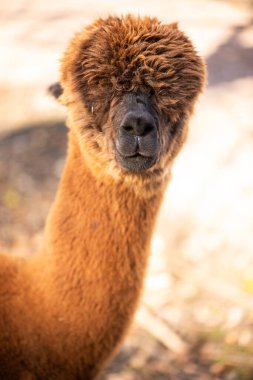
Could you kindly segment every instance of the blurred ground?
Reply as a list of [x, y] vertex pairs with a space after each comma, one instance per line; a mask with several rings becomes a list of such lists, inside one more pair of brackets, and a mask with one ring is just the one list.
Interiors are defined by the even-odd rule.
[[53, 3], [48, 1], [12, 0], [0, 4], [1, 29], [0, 34], [0, 110], [1, 114], [0, 137], [0, 250], [31, 255], [38, 247], [43, 235], [43, 227], [64, 163], [66, 147], [66, 129], [63, 122], [65, 113], [46, 93], [47, 86], [58, 79], [58, 60], [67, 41], [75, 31], [99, 15], [130, 12], [155, 15], [166, 21], [178, 21], [207, 60], [209, 75], [209, 84], [197, 107], [187, 144], [175, 163], [173, 179], [166, 194], [153, 241], [151, 258], [144, 296], [133, 327], [121, 351], [102, 379], [120, 380], [253, 380], [253, 213], [253, 125], [252, 120], [253, 98], [253, 21], [252, 2], [195, 0], [183, 1], [129, 1], [124, 3], [113, 1], [63, 0]]

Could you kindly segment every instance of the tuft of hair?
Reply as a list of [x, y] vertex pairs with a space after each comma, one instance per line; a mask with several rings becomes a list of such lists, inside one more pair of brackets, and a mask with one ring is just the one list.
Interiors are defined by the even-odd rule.
[[127, 15], [120, 17], [110, 16], [106, 19], [99, 19], [75, 35], [64, 55], [61, 68], [61, 81], [63, 88], [67, 87], [73, 94], [82, 96], [88, 109], [91, 103], [95, 109], [108, 102], [118, 93], [134, 91], [151, 92], [159, 101], [159, 106], [165, 113], [169, 111], [170, 115], [184, 111], [190, 104], [194, 103], [197, 97], [204, 87], [206, 75], [205, 64], [196, 51], [189, 38], [178, 28], [177, 23], [163, 24], [156, 18]]

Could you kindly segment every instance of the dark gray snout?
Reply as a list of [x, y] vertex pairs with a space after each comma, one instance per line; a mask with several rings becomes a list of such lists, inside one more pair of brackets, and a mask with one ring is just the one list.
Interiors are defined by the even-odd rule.
[[126, 112], [124, 114], [118, 129], [118, 134], [116, 144], [118, 162], [126, 169], [137, 172], [143, 171], [148, 169], [156, 162], [159, 148], [158, 131], [158, 127], [146, 101], [141, 98], [132, 96], [128, 101], [128, 103], [125, 107]]

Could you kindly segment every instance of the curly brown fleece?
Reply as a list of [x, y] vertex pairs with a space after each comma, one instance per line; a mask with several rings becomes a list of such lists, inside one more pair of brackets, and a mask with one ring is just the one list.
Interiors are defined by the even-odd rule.
[[[132, 319], [139, 300], [146, 268], [151, 237], [164, 190], [169, 178], [172, 162], [186, 138], [188, 122], [195, 102], [204, 85], [205, 71], [203, 62], [184, 33], [179, 31], [176, 24], [164, 25], [154, 18], [137, 18], [129, 15], [121, 18], [115, 17], [99, 19], [76, 35], [70, 44], [62, 60], [60, 101], [69, 107], [69, 147], [67, 161], [54, 204], [46, 224], [45, 240], [41, 250], [34, 258], [28, 260], [0, 255], [0, 380], [93, 380], [118, 348]], [[145, 173], [139, 174], [123, 171], [115, 159], [115, 110], [119, 107], [123, 95], [132, 92], [147, 94], [159, 119], [159, 138], [161, 142], [161, 150], [156, 164]]]

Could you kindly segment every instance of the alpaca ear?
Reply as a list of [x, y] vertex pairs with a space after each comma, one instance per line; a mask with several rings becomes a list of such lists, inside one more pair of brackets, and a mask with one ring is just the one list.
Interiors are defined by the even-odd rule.
[[48, 91], [50, 95], [51, 95], [61, 103], [60, 98], [63, 93], [63, 88], [61, 84], [59, 83], [61, 82], [56, 82], [54, 83], [48, 87]]
[[60, 82], [56, 82], [49, 86], [47, 90], [49, 94], [55, 98], [59, 103], [65, 106], [69, 106], [68, 105], [72, 100], [73, 102], [73, 95], [71, 95], [70, 91], [64, 88]]

